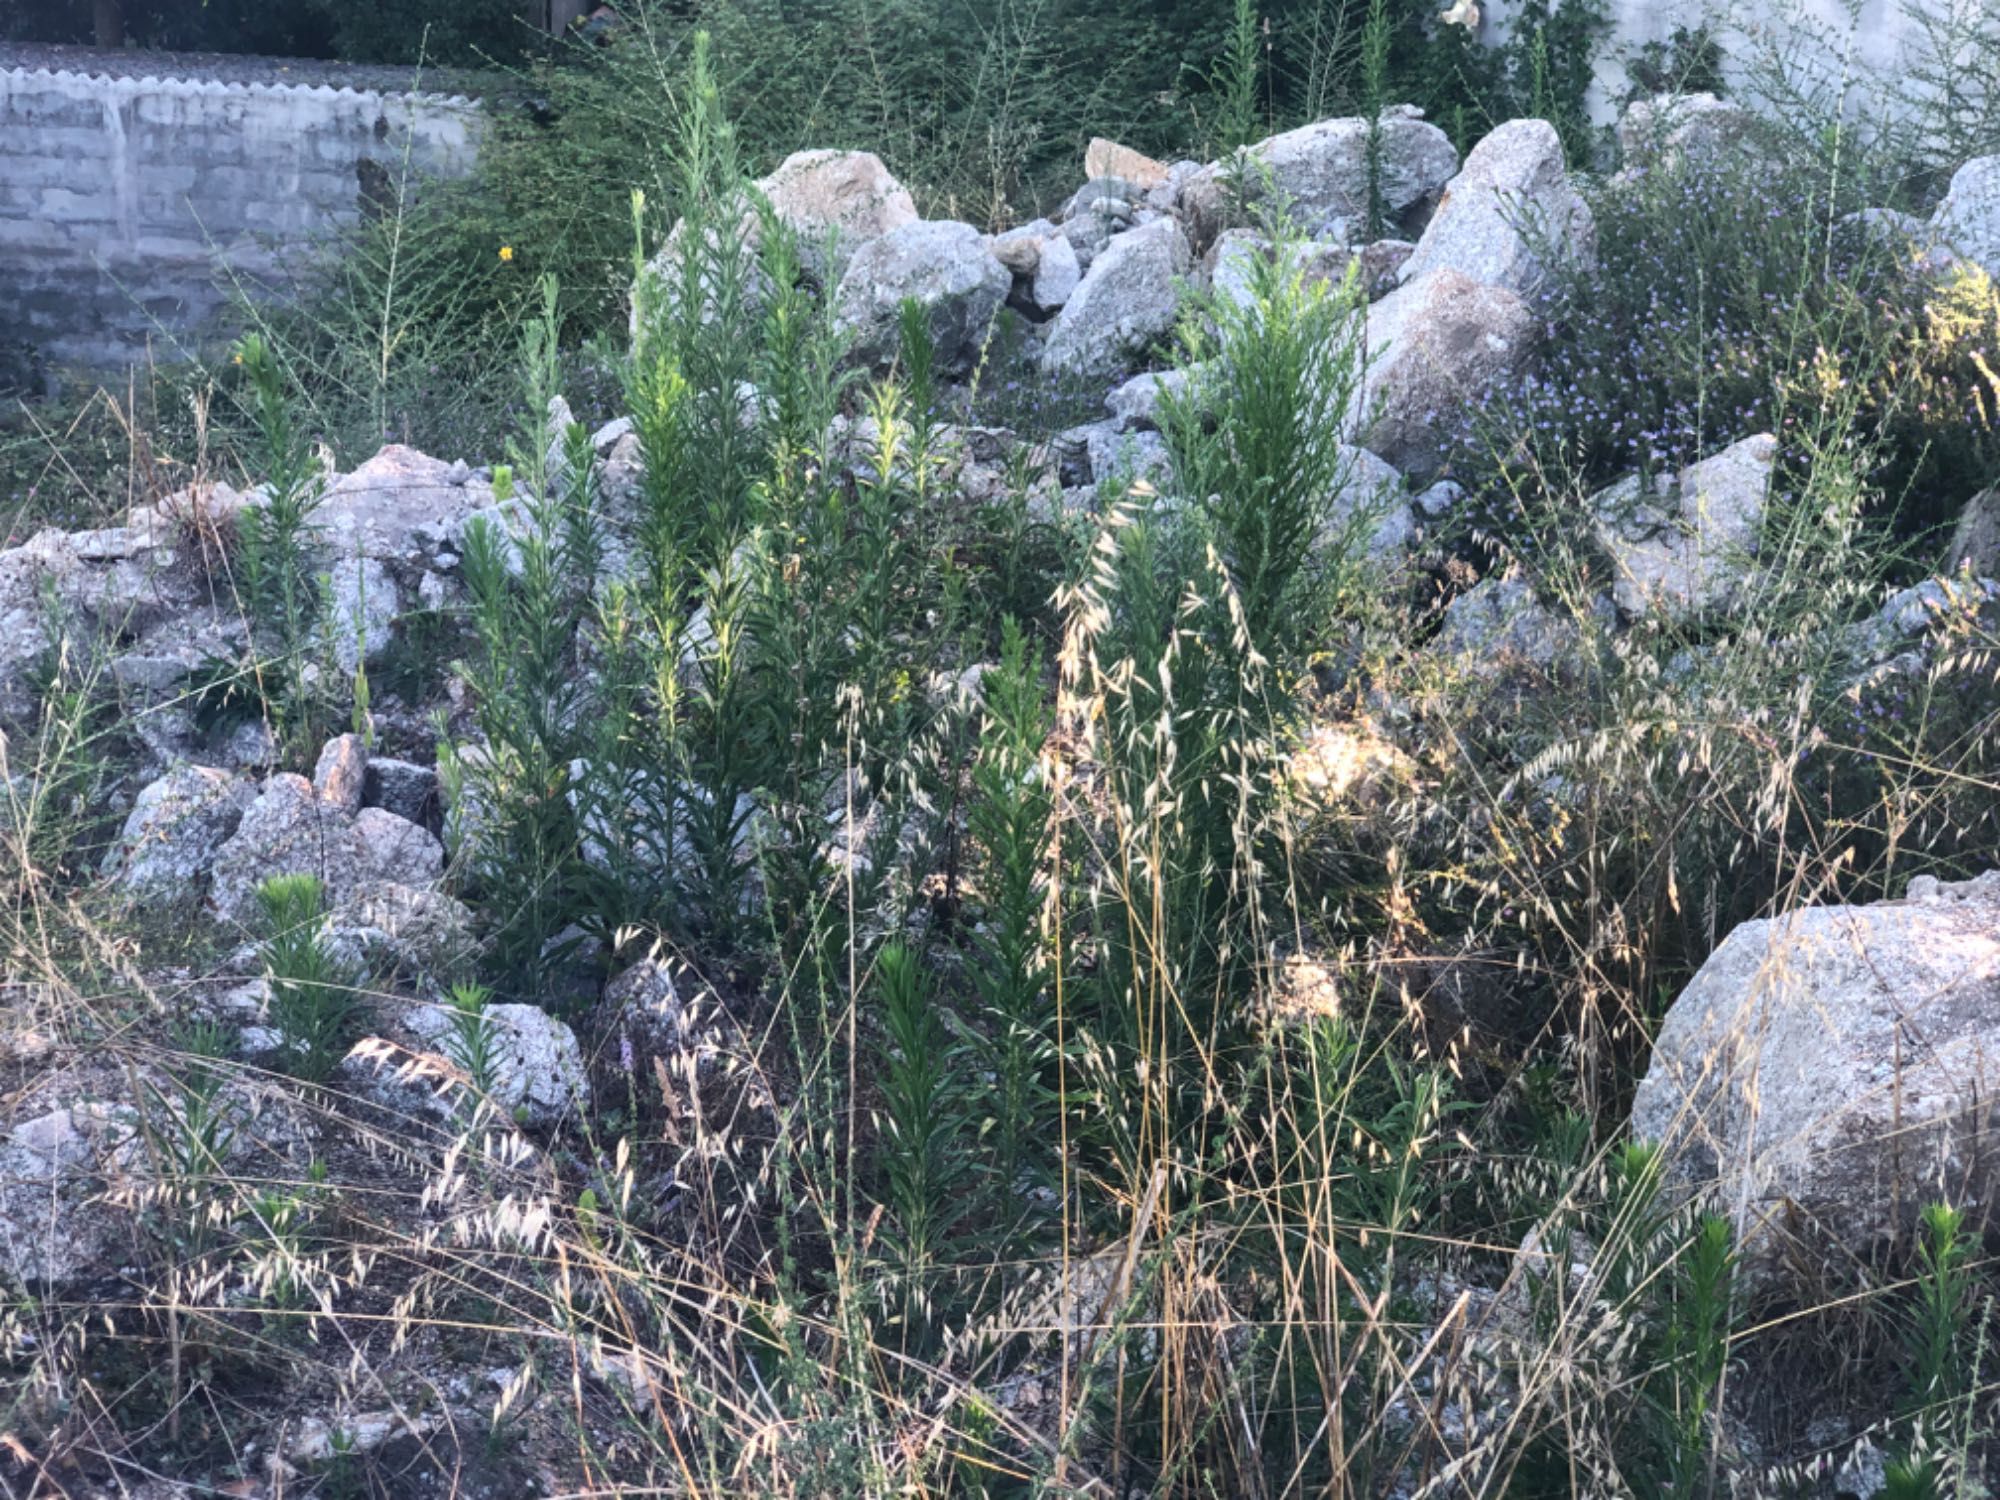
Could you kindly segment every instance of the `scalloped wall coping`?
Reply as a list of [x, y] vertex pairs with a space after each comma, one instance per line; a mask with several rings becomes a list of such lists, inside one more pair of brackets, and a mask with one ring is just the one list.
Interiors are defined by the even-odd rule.
[[344, 97], [379, 105], [399, 101], [479, 111], [482, 101], [463, 94], [445, 94], [421, 89], [387, 90], [340, 85], [212, 79], [177, 75], [131, 74], [103, 71], [80, 72], [66, 69], [16, 67], [0, 68], [0, 84], [11, 82], [80, 85], [189, 96], [278, 96], [299, 95], [331, 100]]

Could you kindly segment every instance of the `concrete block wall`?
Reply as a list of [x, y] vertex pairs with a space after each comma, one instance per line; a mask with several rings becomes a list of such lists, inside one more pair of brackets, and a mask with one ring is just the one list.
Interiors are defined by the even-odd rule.
[[107, 369], [153, 353], [165, 358], [216, 333], [231, 279], [272, 277], [325, 236], [358, 219], [370, 175], [399, 178], [405, 165], [427, 174], [462, 175], [474, 165], [479, 134], [480, 106], [462, 97], [301, 84], [126, 76], [15, 67], [0, 70], [0, 337], [36, 346], [48, 362]]

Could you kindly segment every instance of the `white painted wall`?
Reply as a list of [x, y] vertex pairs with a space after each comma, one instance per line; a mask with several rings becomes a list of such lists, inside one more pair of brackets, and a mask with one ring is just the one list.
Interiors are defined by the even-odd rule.
[[[1785, 55], [1832, 83], [1846, 73], [1854, 84], [1847, 97], [1850, 112], [1874, 108], [1904, 74], [1911, 57], [1922, 57], [1927, 42], [1922, 18], [2000, 4], [2000, 0], [1609, 0], [1613, 30], [1598, 70], [1599, 84], [1592, 111], [1601, 124], [1611, 122], [1628, 87], [1622, 59], [1649, 43], [1668, 41], [1677, 27], [1709, 23], [1723, 41], [1739, 78], [1751, 59]], [[1520, 0], [1484, 0], [1481, 38], [1495, 43], [1505, 39], [1521, 7]]]
[[198, 337], [226, 300], [220, 282], [232, 271], [261, 276], [279, 268], [285, 255], [359, 216], [364, 161], [398, 179], [405, 159], [419, 171], [456, 175], [469, 171], [476, 153], [479, 109], [469, 100], [316, 86], [100, 76], [60, 71], [0, 70], [0, 333], [35, 344], [52, 360], [102, 366], [119, 364], [153, 346], [170, 355], [173, 338]]

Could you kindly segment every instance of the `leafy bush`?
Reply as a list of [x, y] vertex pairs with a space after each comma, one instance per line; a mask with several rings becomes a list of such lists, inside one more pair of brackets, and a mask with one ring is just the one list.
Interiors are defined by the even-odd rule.
[[2000, 473], [1994, 392], [1978, 361], [2000, 329], [2000, 308], [1977, 273], [1936, 294], [1912, 269], [1910, 250], [1898, 239], [1843, 220], [1863, 200], [1867, 178], [1822, 177], [1815, 165], [1736, 156], [1720, 161], [1695, 155], [1622, 180], [1595, 195], [1598, 251], [1594, 265], [1572, 269], [1545, 292], [1542, 308], [1554, 334], [1488, 412], [1467, 414], [1463, 460], [1474, 475], [1497, 472], [1505, 490], [1597, 489], [1623, 474], [1668, 475], [1749, 434], [1774, 431], [1796, 459], [1801, 431], [1836, 391], [1878, 466], [1865, 475], [1904, 534], [1919, 534], [1951, 519], [1965, 500]]

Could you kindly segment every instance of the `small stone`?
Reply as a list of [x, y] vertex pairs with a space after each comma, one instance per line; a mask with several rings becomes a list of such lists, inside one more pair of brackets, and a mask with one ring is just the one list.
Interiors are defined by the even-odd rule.
[[369, 764], [367, 745], [360, 735], [347, 733], [326, 741], [317, 760], [313, 776], [313, 787], [322, 802], [331, 808], [353, 817], [361, 809]]

